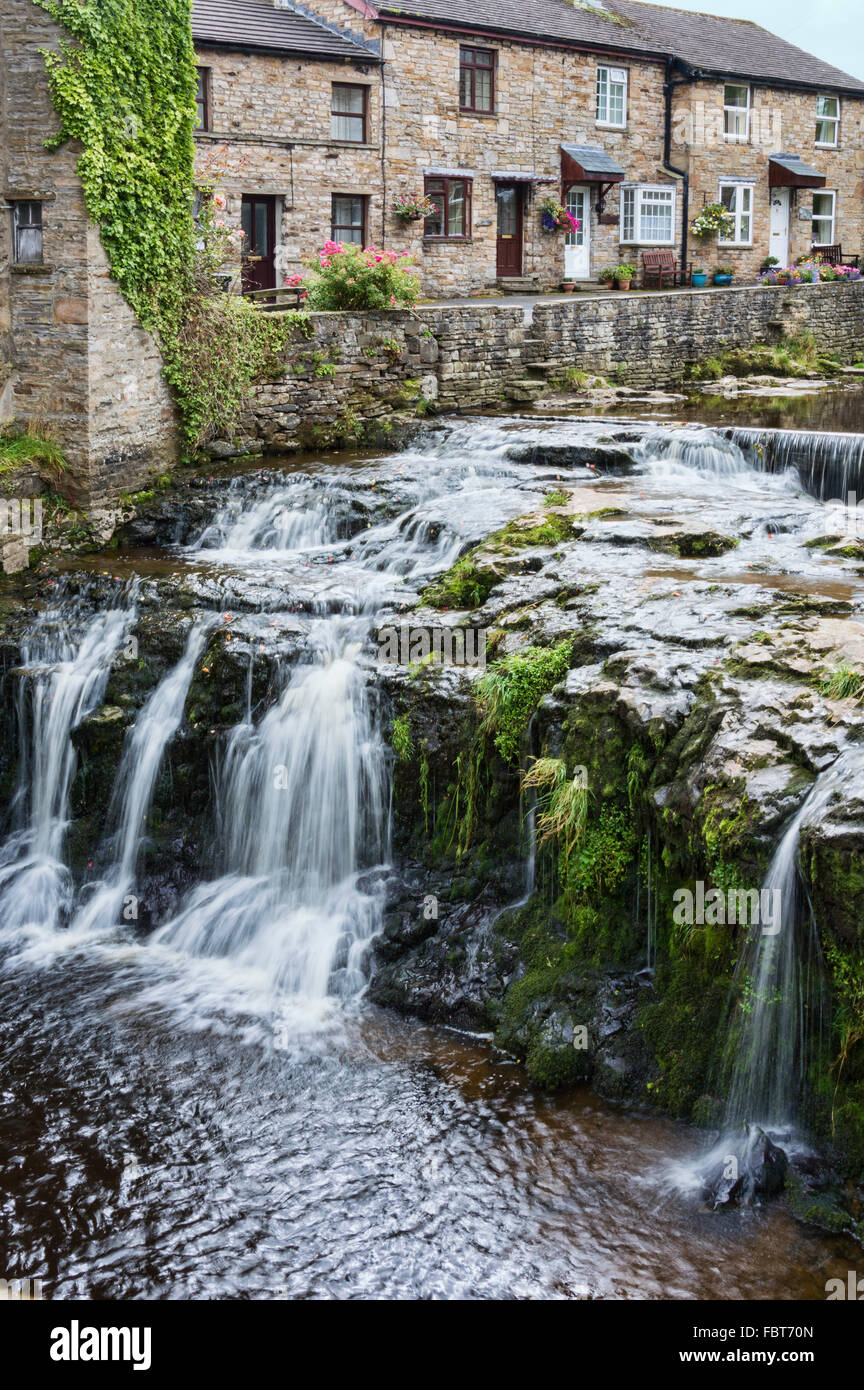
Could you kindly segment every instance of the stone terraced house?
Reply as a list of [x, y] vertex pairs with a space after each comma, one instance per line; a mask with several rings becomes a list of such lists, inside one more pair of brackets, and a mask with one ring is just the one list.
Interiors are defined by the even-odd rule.
[[[646, 248], [671, 248], [684, 263], [731, 264], [736, 276], [750, 279], [769, 253], [785, 263], [816, 245], [842, 244], [844, 255], [860, 253], [864, 242], [864, 84], [751, 23], [625, 0], [403, 0], [392, 6], [367, 0], [193, 0], [193, 32], [200, 61], [198, 148], [202, 178], [219, 165], [231, 215], [252, 239], [244, 280], [250, 288], [276, 285], [328, 236], [412, 251], [421, 267], [424, 294], [434, 297], [559, 286], [564, 281], [594, 281], [601, 266], [639, 259]], [[696, 241], [688, 227], [702, 206], [721, 201], [731, 212], [735, 230], [721, 243]], [[544, 232], [538, 205], [547, 195], [563, 201], [582, 224], [578, 233]], [[396, 217], [391, 205], [399, 194], [430, 197], [438, 211], [417, 223]]]

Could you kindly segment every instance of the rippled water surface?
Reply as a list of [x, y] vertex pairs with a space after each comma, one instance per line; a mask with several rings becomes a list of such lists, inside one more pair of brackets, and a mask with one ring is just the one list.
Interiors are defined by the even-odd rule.
[[361, 1006], [305, 1034], [295, 1026], [287, 1050], [276, 1047], [260, 1015], [201, 1010], [196, 1025], [165, 1001], [207, 997], [215, 983], [151, 961], [143, 951], [116, 946], [98, 954], [63, 953], [34, 973], [17, 969], [0, 984], [4, 1114], [0, 1135], [3, 1239], [12, 1273], [44, 1272], [49, 1297], [190, 1297], [823, 1298], [825, 1281], [854, 1267], [855, 1245], [802, 1228], [780, 1206], [729, 1215], [703, 1213], [671, 1186], [672, 1165], [692, 1152], [694, 1133], [685, 1126], [608, 1105], [584, 1091], [554, 1101], [530, 1091], [518, 1070], [475, 1041], [401, 1021]]

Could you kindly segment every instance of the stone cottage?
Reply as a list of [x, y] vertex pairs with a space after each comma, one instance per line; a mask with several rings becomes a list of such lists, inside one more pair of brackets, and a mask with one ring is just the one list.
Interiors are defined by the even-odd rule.
[[[292, 271], [326, 238], [380, 243], [416, 254], [425, 293], [432, 297], [558, 286], [563, 280], [591, 281], [603, 265], [638, 259], [646, 248], [671, 248], [679, 260], [729, 264], [748, 279], [769, 253], [785, 262], [815, 245], [842, 243], [845, 253], [859, 253], [864, 239], [864, 84], [752, 24], [626, 0], [409, 0], [391, 6], [366, 0], [275, 0], [193, 0], [193, 33], [201, 60], [199, 153], [203, 172], [219, 147], [234, 217], [260, 228], [252, 254], [271, 247], [244, 271], [247, 284], [277, 284], [280, 270]], [[695, 242], [688, 227], [702, 206], [724, 202], [735, 226], [721, 244]], [[542, 202], [547, 196], [564, 202], [582, 226], [567, 235], [543, 229]], [[425, 196], [436, 206], [433, 215], [414, 223], [393, 213], [395, 198]]]

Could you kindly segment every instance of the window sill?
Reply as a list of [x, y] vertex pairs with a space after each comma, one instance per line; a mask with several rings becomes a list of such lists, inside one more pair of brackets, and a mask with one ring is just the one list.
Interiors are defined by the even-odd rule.
[[37, 264], [19, 263], [12, 263], [9, 267], [9, 273], [28, 276], [45, 276], [53, 274], [55, 268], [52, 264], [42, 263]]
[[727, 243], [718, 241], [718, 249], [725, 251], [741, 251], [752, 250], [754, 246], [753, 241], [745, 243], [743, 242]]
[[465, 245], [472, 244], [473, 240], [473, 236], [424, 236], [422, 243], [425, 248], [427, 246], [432, 247], [442, 245]]
[[646, 242], [638, 241], [623, 241], [619, 239], [619, 246], [649, 249], [676, 250], [676, 242], [659, 242], [655, 240]]
[[595, 127], [599, 129], [604, 129], [612, 131], [626, 132], [628, 127], [626, 123], [622, 124], [613, 123], [596, 119], [595, 122]]
[[833, 150], [839, 150], [839, 144], [835, 142], [831, 144], [817, 141], [813, 144], [816, 149]]
[[476, 119], [497, 120], [499, 112], [495, 111], [484, 112], [460, 107], [457, 114], [461, 117], [467, 117]]

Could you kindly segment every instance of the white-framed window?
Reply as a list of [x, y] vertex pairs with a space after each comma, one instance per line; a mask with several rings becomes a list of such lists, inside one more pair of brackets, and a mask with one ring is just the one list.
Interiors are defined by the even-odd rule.
[[671, 185], [622, 185], [621, 196], [620, 241], [624, 244], [659, 246], [672, 246], [675, 242], [675, 187]]
[[598, 65], [596, 83], [596, 124], [620, 128], [625, 128], [627, 120], [627, 87], [628, 75], [626, 69]]
[[820, 191], [813, 194], [812, 235], [813, 246], [835, 245], [836, 191]]
[[819, 146], [828, 147], [836, 147], [838, 143], [840, 114], [840, 100], [837, 96], [817, 95], [815, 143]]
[[730, 234], [718, 237], [718, 246], [751, 246], [753, 241], [753, 212], [754, 184], [737, 181], [719, 184], [719, 200], [725, 208], [734, 222], [734, 229]]
[[750, 111], [750, 99], [751, 93], [749, 85], [728, 84], [724, 85], [724, 139], [745, 143], [749, 140]]

